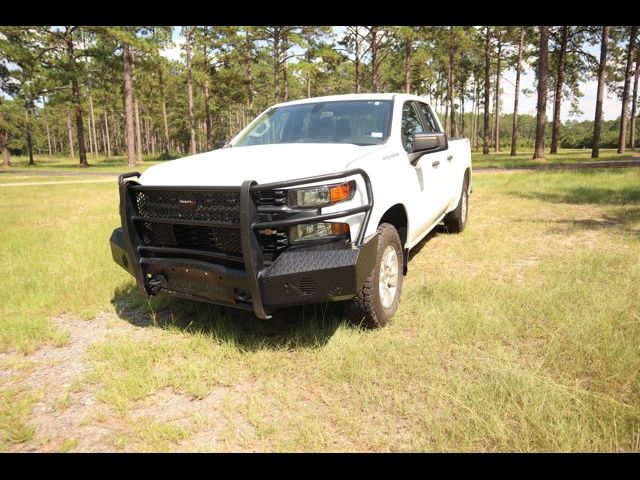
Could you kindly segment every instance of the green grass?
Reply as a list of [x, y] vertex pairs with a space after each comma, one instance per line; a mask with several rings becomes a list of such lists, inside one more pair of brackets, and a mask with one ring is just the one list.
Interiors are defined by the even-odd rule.
[[0, 185], [17, 184], [30, 183], [53, 182], [76, 183], [74, 182], [106, 183], [110, 182], [115, 183], [117, 180], [117, 174], [101, 176], [75, 175], [30, 175], [17, 173], [18, 174], [0, 175]]
[[[105, 420], [126, 425], [110, 445], [129, 450], [173, 450], [203, 429], [219, 439], [219, 449], [267, 451], [640, 451], [640, 295], [640, 169], [520, 172], [505, 175], [478, 175], [474, 180], [468, 229], [461, 235], [434, 234], [413, 253], [400, 307], [391, 325], [378, 331], [363, 331], [344, 324], [339, 305], [293, 308], [268, 321], [206, 304], [161, 298], [148, 302], [136, 294], [131, 278], [111, 261], [107, 238], [118, 221], [116, 187], [109, 184], [48, 186], [1, 190], [0, 215], [5, 225], [0, 236], [0, 310], [1, 349], [29, 352], [43, 343], [62, 342], [49, 319], [62, 311], [89, 317], [104, 309], [117, 311], [121, 322], [139, 322], [126, 306], [144, 308], [150, 319], [135, 335], [111, 334], [88, 350], [92, 366], [87, 378], [98, 390], [98, 399], [113, 408], [113, 418]], [[135, 415], [140, 405], [164, 390], [184, 398], [185, 426], [162, 415], [170, 406], [159, 403], [142, 418]], [[28, 407], [11, 413], [14, 438], [28, 438]], [[0, 386], [0, 392], [8, 398], [17, 395]], [[189, 413], [200, 402], [211, 407]], [[208, 421], [193, 421], [200, 414], [210, 415]]]
[[0, 215], [4, 224], [0, 234], [0, 303], [0, 349], [13, 348], [28, 352], [40, 342], [63, 344], [66, 337], [55, 330], [49, 318], [63, 312], [68, 312], [89, 318], [102, 309], [110, 308], [114, 287], [127, 282], [111, 259], [108, 243], [109, 235], [118, 221], [117, 187], [115, 183], [82, 185], [55, 185], [6, 188], [1, 190]]
[[116, 447], [120, 449], [129, 448], [143, 452], [162, 452], [169, 451], [173, 445], [189, 437], [189, 429], [172, 423], [165, 423], [157, 422], [147, 419], [135, 419], [131, 424], [130, 432], [119, 436], [116, 440]]
[[3, 451], [10, 444], [16, 444], [23, 443], [33, 438], [36, 429], [28, 424], [28, 419], [35, 397], [33, 393], [29, 390], [24, 388], [8, 387], [3, 386], [0, 390], [0, 451]]
[[546, 161], [532, 160], [533, 154], [533, 150], [527, 149], [520, 149], [515, 157], [510, 157], [510, 148], [505, 148], [502, 152], [498, 153], [492, 152], [484, 156], [481, 150], [476, 150], [472, 152], [472, 159], [473, 167], [509, 168], [535, 165], [564, 164], [597, 161], [610, 161], [631, 159], [634, 153], [636, 154], [639, 152], [629, 151], [624, 154], [618, 154], [615, 149], [601, 149], [599, 159], [591, 159], [591, 149], [561, 149], [558, 154], [552, 154], [545, 153]]
[[76, 438], [69, 438], [65, 440], [64, 440], [60, 446], [59, 449], [60, 452], [65, 453], [71, 452], [78, 446], [79, 442], [80, 441]]
[[150, 166], [159, 163], [159, 159], [160, 154], [154, 156], [148, 155], [143, 156], [143, 162], [134, 167], [128, 167], [126, 156], [118, 156], [108, 157], [102, 156], [94, 157], [91, 153], [87, 157], [90, 168], [82, 168], [79, 164], [79, 157], [74, 158], [63, 156], [34, 155], [34, 159], [35, 165], [28, 165], [28, 157], [11, 157], [11, 167], [0, 166], [0, 172], [13, 171], [13, 172], [47, 170], [66, 172], [122, 173], [132, 171], [143, 171]]

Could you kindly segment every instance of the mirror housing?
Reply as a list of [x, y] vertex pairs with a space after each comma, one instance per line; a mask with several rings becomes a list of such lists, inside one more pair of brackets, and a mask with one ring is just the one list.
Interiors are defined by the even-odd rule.
[[412, 142], [413, 147], [411, 151], [411, 163], [413, 166], [422, 155], [446, 150], [448, 147], [448, 142], [446, 133], [442, 132], [437, 132], [433, 133], [418, 133], [413, 135]]

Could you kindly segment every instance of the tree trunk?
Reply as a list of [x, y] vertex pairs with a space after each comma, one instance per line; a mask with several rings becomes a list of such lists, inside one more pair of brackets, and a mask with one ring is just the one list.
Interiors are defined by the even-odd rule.
[[491, 89], [490, 80], [490, 31], [489, 27], [486, 27], [484, 49], [485, 62], [484, 77], [484, 113], [483, 136], [483, 154], [485, 155], [489, 153], [489, 148], [490, 108], [490, 87]]
[[192, 70], [191, 47], [191, 30], [187, 29], [185, 38], [186, 58], [188, 93], [189, 119], [190, 137], [191, 154], [194, 155], [197, 153], [195, 131], [195, 124], [193, 100], [193, 87]]
[[254, 86], [253, 85], [254, 81], [253, 72], [253, 49], [251, 45], [249, 48], [249, 53], [247, 61], [247, 70], [248, 106], [251, 113], [253, 116], [253, 104], [254, 100], [253, 95], [253, 90]]
[[84, 168], [89, 166], [86, 155], [86, 150], [84, 136], [84, 131], [81, 102], [80, 99], [79, 87], [76, 79], [72, 78], [72, 96], [74, 100], [75, 108], [76, 126], [76, 130], [78, 141], [78, 147], [80, 159], [80, 165]]
[[69, 147], [70, 153], [72, 158], [75, 157], [74, 147], [73, 134], [71, 124], [71, 119], [70, 114], [68, 110], [64, 110], [66, 111], [67, 127], [67, 131], [69, 143]]
[[148, 154], [150, 150], [149, 137], [149, 128], [148, 119], [144, 118], [142, 121], [143, 133], [144, 142], [143, 143], [144, 153]]
[[6, 168], [11, 166], [10, 157], [10, 153], [8, 147], [8, 135], [6, 130], [0, 130], [0, 149], [2, 150], [3, 160], [3, 164]]
[[478, 149], [479, 147], [479, 132], [480, 110], [480, 85], [478, 85], [477, 96], [478, 94], [478, 99], [476, 102], [475, 126], [475, 148]]
[[606, 86], [605, 80], [609, 31], [610, 26], [603, 26], [601, 40], [600, 58], [598, 74], [598, 78], [597, 99], [595, 113], [593, 137], [592, 153], [591, 158], [598, 158], [601, 141], [602, 113], [603, 102]]
[[405, 92], [410, 94], [411, 86], [411, 68], [413, 45], [413, 41], [412, 37], [409, 37], [406, 42], [405, 59]]
[[90, 93], [89, 98], [90, 114], [92, 126], [94, 141], [94, 149], [95, 147], [94, 153], [97, 158], [98, 154], [98, 144], [97, 133], [96, 124], [93, 106], [92, 96]]
[[288, 33], [285, 27], [282, 34], [282, 48], [281, 48], [283, 77], [284, 95], [284, 102], [287, 102], [289, 99], [289, 86], [288, 82], [287, 61], [286, 55], [289, 47], [288, 42]]
[[29, 108], [28, 103], [25, 107], [25, 122], [26, 144], [29, 160], [28, 165], [35, 165], [33, 157], [33, 148], [32, 141], [31, 124], [29, 114]]
[[632, 71], [632, 67], [635, 56], [635, 46], [638, 30], [638, 26], [632, 26], [627, 53], [627, 60], [625, 72], [624, 88], [623, 90], [621, 114], [619, 141], [618, 153], [625, 153], [626, 141], [627, 111], [629, 98], [629, 90]]
[[128, 163], [129, 168], [136, 165], [134, 114], [133, 83], [133, 59], [130, 50], [129, 44], [123, 42], [124, 77], [124, 93], [125, 115], [125, 139]]
[[43, 106], [44, 114], [44, 120], [47, 137], [48, 151], [48, 156], [51, 157], [52, 155], [52, 145], [50, 132], [49, 128], [47, 111], [46, 106]]
[[640, 74], [640, 49], [636, 53], [635, 71], [633, 92], [630, 122], [630, 148], [633, 149], [635, 148], [635, 143], [636, 115], [636, 111], [638, 99], [638, 86]]
[[447, 98], [445, 100], [445, 104], [444, 123], [445, 131], [449, 136], [450, 134], [450, 130], [449, 113], [449, 109], [450, 103], [447, 94]]
[[544, 138], [546, 118], [548, 72], [548, 50], [549, 26], [540, 26], [539, 60], [538, 65], [538, 88], [537, 111], [535, 146], [533, 159], [541, 160], [545, 160], [544, 151]]
[[274, 63], [273, 67], [274, 83], [274, 98], [276, 103], [278, 103], [280, 98], [279, 77], [279, 73], [280, 67], [279, 63], [280, 57], [279, 46], [280, 48], [280, 32], [279, 27], [274, 27], [273, 44], [273, 55]]
[[161, 66], [158, 67], [159, 84], [160, 96], [162, 112], [163, 117], [164, 135], [163, 149], [165, 154], [168, 155], [169, 151], [169, 135], [168, 120], [166, 106], [166, 101], [165, 96], [163, 79]]
[[138, 104], [137, 97], [134, 101], [135, 119], [136, 148], [137, 156], [137, 161], [142, 163], [142, 151], [141, 130]]
[[94, 150], [94, 146], [92, 133], [91, 122], [91, 117], [89, 117], [88, 122], [88, 127], [89, 147], [89, 153], [93, 154]]
[[354, 27], [355, 59], [355, 85], [356, 93], [361, 93], [360, 76], [360, 46], [361, 48], [360, 40], [359, 27]]
[[80, 93], [76, 71], [73, 41], [73, 32], [67, 28], [65, 35], [65, 40], [67, 49], [68, 71], [71, 77], [71, 81], [72, 101], [74, 105], [76, 124], [76, 130], [78, 141], [78, 147], [81, 167], [88, 167], [89, 165], [87, 161], [84, 134], [83, 115], [80, 97]]
[[498, 42], [496, 78], [495, 87], [495, 113], [494, 126], [495, 144], [494, 148], [495, 152], [500, 152], [500, 87], [502, 44], [501, 34], [499, 31], [498, 36]]
[[465, 79], [463, 79], [460, 84], [460, 108], [461, 106], [460, 119], [461, 126], [460, 131], [460, 136], [464, 138], [465, 132], [465, 111], [464, 107], [465, 101]]
[[101, 129], [102, 143], [103, 153], [107, 154], [108, 150], [107, 145], [106, 128], [106, 124], [103, 120], [102, 131]]
[[206, 138], [205, 149], [206, 151], [210, 150], [212, 147], [211, 119], [209, 105], [209, 80], [207, 77], [204, 82], [204, 92], [205, 126], [205, 140]]
[[553, 154], [557, 154], [559, 138], [560, 118], [560, 114], [562, 98], [562, 92], [565, 74], [566, 54], [568, 40], [569, 28], [568, 26], [563, 26], [562, 29], [560, 49], [558, 61], [558, 66], [557, 75], [554, 98], [554, 105], [551, 146], [550, 153]]
[[120, 115], [115, 115], [114, 117], [113, 109], [111, 109], [112, 118], [115, 118], [113, 123], [115, 127], [114, 148], [114, 155], [118, 155], [121, 150], [122, 152], [122, 136], [120, 130]]
[[514, 97], [514, 108], [512, 126], [512, 130], [511, 149], [510, 156], [516, 156], [517, 152], [517, 141], [518, 119], [518, 106], [519, 102], [520, 80], [522, 67], [525, 33], [525, 28], [521, 27], [520, 40], [518, 50], [518, 56], [516, 68], [516, 77]]
[[378, 54], [377, 33], [377, 27], [371, 27], [370, 34], [371, 32], [371, 39], [370, 43], [371, 57], [372, 79], [372, 92], [375, 93], [378, 91], [378, 63], [377, 58]]
[[108, 158], [112, 157], [111, 156], [111, 148], [109, 132], [109, 125], [108, 121], [107, 108], [105, 104], [104, 111], [104, 128], [105, 130], [106, 148]]
[[475, 94], [477, 90], [476, 86], [477, 82], [477, 79], [474, 79], [473, 95], [474, 95], [472, 100], [471, 119], [470, 146], [472, 150], [475, 148], [475, 140], [474, 136], [475, 132], [475, 114], [477, 98]]
[[449, 57], [449, 95], [451, 119], [450, 120], [450, 133], [451, 137], [457, 137], [457, 130], [455, 114], [455, 47], [456, 37], [454, 28], [452, 25], [450, 28]]

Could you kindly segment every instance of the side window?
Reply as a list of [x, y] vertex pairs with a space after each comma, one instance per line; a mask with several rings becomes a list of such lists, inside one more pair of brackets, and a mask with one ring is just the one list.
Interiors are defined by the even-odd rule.
[[401, 134], [403, 146], [408, 153], [412, 148], [412, 140], [413, 134], [420, 133], [424, 131], [419, 115], [414, 106], [413, 102], [406, 102], [403, 106], [401, 126]]
[[426, 122], [425, 129], [426, 132], [433, 133], [440, 132], [436, 122], [432, 112], [428, 105], [424, 103], [416, 102], [420, 109]]

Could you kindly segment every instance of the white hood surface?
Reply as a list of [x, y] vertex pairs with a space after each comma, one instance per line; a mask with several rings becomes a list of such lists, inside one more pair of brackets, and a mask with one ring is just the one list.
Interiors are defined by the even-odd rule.
[[384, 147], [383, 145], [361, 146], [350, 144], [304, 144], [296, 143], [224, 148], [171, 161], [150, 167], [140, 176], [140, 183], [144, 185], [167, 186], [240, 186], [245, 180], [254, 180], [259, 183], [267, 183], [338, 172], [346, 169], [349, 163]]

